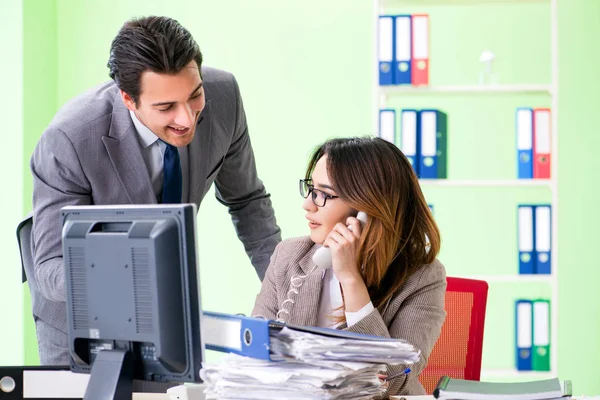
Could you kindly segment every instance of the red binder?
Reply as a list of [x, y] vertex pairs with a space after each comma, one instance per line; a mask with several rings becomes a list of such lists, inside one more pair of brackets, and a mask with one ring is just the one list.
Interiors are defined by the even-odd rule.
[[416, 86], [429, 84], [429, 14], [414, 14], [412, 17], [412, 52], [411, 69], [412, 73], [411, 80], [412, 85]]
[[535, 108], [533, 111], [533, 126], [534, 130], [533, 139], [533, 179], [550, 179], [551, 175], [551, 110], [548, 108]]

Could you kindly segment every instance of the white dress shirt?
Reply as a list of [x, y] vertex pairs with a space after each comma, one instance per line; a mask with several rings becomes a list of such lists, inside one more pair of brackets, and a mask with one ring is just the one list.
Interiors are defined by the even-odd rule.
[[[334, 321], [344, 312], [342, 307], [343, 303], [341, 288], [339, 281], [335, 275], [332, 268], [330, 268], [324, 271], [323, 282], [318, 314], [318, 326], [323, 327], [334, 328], [339, 324]], [[366, 316], [371, 313], [374, 309], [372, 302], [370, 302], [357, 312], [345, 312], [347, 326], [349, 327], [357, 323]]]
[[[138, 135], [139, 141], [142, 147], [142, 155], [146, 165], [154, 192], [157, 198], [157, 203], [161, 201], [163, 185], [163, 175], [164, 153], [167, 145], [162, 141], [147, 127], [139, 121], [134, 112], [130, 110], [130, 115]], [[185, 193], [188, 185], [187, 174], [188, 176], [188, 168], [187, 147], [183, 148], [178, 148], [182, 172], [182, 183], [183, 189], [182, 193]], [[184, 197], [181, 202], [187, 201]]]

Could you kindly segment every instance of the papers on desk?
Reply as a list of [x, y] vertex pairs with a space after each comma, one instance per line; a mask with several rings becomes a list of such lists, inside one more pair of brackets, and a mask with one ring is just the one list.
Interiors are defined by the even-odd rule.
[[201, 378], [207, 384], [206, 399], [333, 399], [369, 399], [382, 393], [387, 389], [376, 375], [386, 372], [386, 365], [411, 364], [419, 360], [420, 353], [411, 345], [402, 340], [388, 339], [352, 334], [334, 334], [327, 330], [311, 329], [310, 332], [303, 328], [298, 330], [288, 327], [270, 331], [270, 346], [271, 360], [249, 358], [234, 354], [228, 354], [219, 365], [207, 366], [200, 371]]
[[385, 388], [377, 377], [377, 372], [385, 370], [385, 365], [380, 364], [327, 361], [319, 361], [318, 365], [311, 365], [303, 362], [291, 361], [275, 362], [249, 358], [233, 354], [228, 354], [221, 364], [205, 368], [201, 372], [201, 377], [208, 386], [205, 392], [207, 399], [312, 399], [369, 399], [383, 392]]
[[275, 360], [294, 359], [313, 364], [323, 360], [350, 361], [393, 365], [404, 364], [413, 364], [419, 360], [420, 352], [407, 342], [393, 339], [385, 340], [369, 340], [368, 336], [362, 337], [331, 337], [314, 333], [284, 327], [280, 332], [271, 335], [271, 359]]

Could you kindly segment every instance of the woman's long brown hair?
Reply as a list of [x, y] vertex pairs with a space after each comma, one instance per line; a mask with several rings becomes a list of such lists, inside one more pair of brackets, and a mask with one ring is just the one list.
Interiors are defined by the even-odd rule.
[[402, 286], [411, 275], [424, 265], [432, 263], [439, 252], [441, 241], [439, 231], [419, 185], [418, 179], [409, 161], [395, 145], [379, 138], [370, 137], [332, 139], [319, 146], [313, 153], [306, 172], [306, 179], [310, 179], [317, 162], [326, 154], [328, 176], [338, 196], [355, 210], [365, 212], [369, 217], [361, 233], [357, 264], [363, 266], [362, 274], [373, 304], [382, 314], [387, 303]]

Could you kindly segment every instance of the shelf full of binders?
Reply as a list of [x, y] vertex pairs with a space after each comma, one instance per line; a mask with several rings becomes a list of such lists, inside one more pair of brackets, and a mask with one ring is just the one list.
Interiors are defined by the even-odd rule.
[[[488, 304], [486, 325], [481, 379], [492, 381], [521, 381], [556, 377], [557, 353], [557, 319], [558, 305], [558, 206], [557, 147], [558, 79], [556, 0], [417, 0], [375, 0], [374, 29], [372, 128], [381, 137], [396, 144], [407, 155], [420, 179], [421, 187], [445, 238], [440, 256], [450, 275], [485, 280], [500, 290], [490, 290]], [[530, 301], [532, 317], [530, 329], [530, 346], [531, 368], [519, 363], [518, 331], [523, 328], [517, 321], [517, 301]], [[545, 302], [547, 311], [540, 313], [547, 329], [534, 326], [533, 305]], [[458, 3], [478, 7], [453, 7]], [[514, 40], [496, 40], [510, 35]], [[422, 122], [421, 111], [427, 116]]]
[[544, 205], [518, 205], [518, 237], [519, 259], [519, 274], [526, 275], [534, 274], [541, 275], [550, 275], [552, 271], [552, 215], [551, 211], [552, 207], [549, 203]]
[[429, 17], [426, 13], [416, 15], [380, 15], [378, 21], [378, 55], [379, 77], [378, 81], [380, 86], [397, 85], [413, 85], [417, 86], [429, 84]]
[[[490, 283], [545, 283], [554, 288], [557, 284], [556, 267], [556, 257], [553, 250], [553, 239], [554, 233], [552, 217], [552, 205], [544, 203], [509, 204], [521, 195], [517, 192], [512, 197], [498, 198], [492, 192], [481, 197], [465, 201], [462, 208], [455, 206], [455, 195], [446, 195], [445, 201], [438, 204], [429, 200], [429, 207], [441, 230], [461, 224], [464, 231], [472, 233], [474, 240], [465, 240], [464, 236], [448, 235], [439, 257], [447, 266], [449, 274], [473, 279], [484, 280]], [[485, 207], [482, 214], [469, 211], [478, 201], [487, 202], [488, 198], [493, 198], [500, 206], [490, 202], [489, 210], [495, 210], [487, 215]], [[486, 263], [464, 263], [465, 253], [475, 259], [485, 259], [486, 254], [493, 257], [498, 264], [492, 268]], [[478, 214], [486, 218], [486, 223], [482, 226]], [[454, 272], [452, 267], [461, 265], [461, 270]], [[497, 229], [486, 229], [488, 222]]]
[[[427, 180], [434, 180], [433, 184], [457, 186], [526, 186], [531, 183], [539, 185], [549, 185], [552, 189], [551, 172], [551, 108], [518, 107], [515, 112], [513, 152], [515, 156], [516, 176], [517, 181], [506, 180], [467, 180], [463, 179], [447, 181], [449, 174], [448, 169], [449, 129], [448, 114], [440, 109], [430, 108], [419, 109], [415, 108], [385, 108], [379, 110], [378, 135], [382, 138], [397, 145], [408, 158], [422, 184], [427, 184]], [[471, 151], [467, 154], [477, 154]]]
[[520, 299], [515, 302], [515, 357], [516, 369], [519, 371], [543, 371], [547, 372], [551, 371], [551, 348], [550, 344], [551, 332], [551, 302], [547, 299]]
[[[535, 4], [525, 1], [519, 1], [518, 10], [498, 4], [474, 9], [467, 7], [454, 7], [455, 0], [438, 7], [423, 2], [375, 0], [376, 23], [374, 35], [376, 40], [374, 59], [376, 71], [376, 81], [380, 92], [389, 95], [396, 93], [535, 93], [555, 95], [552, 64], [554, 58], [552, 12], [555, 0]], [[509, 35], [520, 42], [518, 47], [511, 40], [501, 41], [497, 38], [506, 35], [509, 26]], [[531, 30], [532, 20], [536, 22], [535, 31]]]
[[[556, 302], [556, 288], [541, 281], [537, 282], [516, 285], [511, 282], [498, 282], [490, 284], [486, 309], [482, 364], [482, 380], [486, 370], [489, 375], [512, 377], [520, 375], [545, 374], [550, 375], [557, 370], [554, 358], [557, 349], [555, 345], [555, 335], [557, 311], [554, 306]], [[519, 310], [527, 307], [521, 304], [529, 304], [529, 311], [527, 315], [519, 314]], [[519, 361], [526, 358], [525, 362]]]

